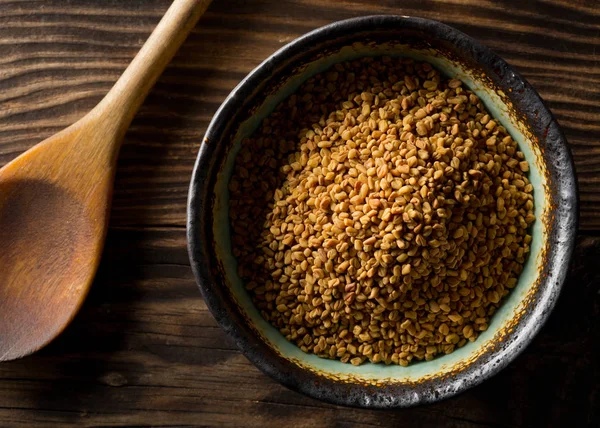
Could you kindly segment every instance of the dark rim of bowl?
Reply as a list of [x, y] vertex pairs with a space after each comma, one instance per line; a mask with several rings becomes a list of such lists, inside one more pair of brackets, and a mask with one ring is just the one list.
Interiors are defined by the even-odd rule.
[[[545, 323], [559, 295], [574, 248], [577, 228], [577, 187], [573, 162], [566, 140], [555, 119], [531, 85], [500, 57], [465, 34], [440, 22], [420, 18], [382, 15], [362, 17], [336, 22], [317, 29], [289, 43], [272, 55], [251, 72], [230, 94], [217, 111], [208, 128], [197, 158], [189, 190], [187, 232], [189, 256], [195, 277], [206, 304], [219, 324], [235, 341], [246, 357], [265, 373], [292, 389], [334, 404], [378, 408], [406, 407], [435, 401], [452, 396], [482, 382], [495, 374], [515, 359]], [[225, 290], [210, 279], [217, 275], [211, 243], [212, 235], [212, 224], [207, 224], [205, 211], [213, 209], [210, 200], [213, 194], [211, 175], [216, 150], [229, 121], [237, 112], [254, 89], [271, 76], [277, 65], [286, 62], [311, 46], [355, 32], [395, 30], [399, 28], [426, 32], [434, 38], [454, 45], [457, 51], [477, 62], [499, 88], [507, 94], [517, 111], [522, 112], [544, 151], [544, 155], [549, 172], [554, 214], [549, 227], [549, 241], [545, 276], [537, 293], [539, 305], [523, 316], [506, 344], [476, 361], [465, 369], [444, 379], [429, 379], [416, 384], [392, 384], [384, 386], [369, 386], [332, 380], [302, 368], [277, 354], [248, 326]]]

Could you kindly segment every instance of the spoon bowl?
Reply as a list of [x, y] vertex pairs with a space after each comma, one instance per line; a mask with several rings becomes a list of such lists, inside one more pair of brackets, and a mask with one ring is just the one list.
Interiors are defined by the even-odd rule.
[[0, 361], [19, 358], [45, 346], [65, 328], [73, 318], [85, 299], [99, 263], [106, 233], [114, 174], [118, 136], [114, 129], [107, 128], [101, 133], [85, 133], [88, 129], [93, 129], [91, 115], [31, 149], [0, 170], [0, 233], [3, 249], [0, 255]]
[[[0, 229], [5, 250], [0, 255], [0, 293], [3, 298], [0, 302], [0, 313], [4, 314], [0, 329], [0, 360], [19, 358], [29, 350], [34, 350], [45, 345], [69, 323], [81, 305], [87, 293], [86, 284], [91, 283], [97, 264], [89, 261], [98, 259], [97, 255], [101, 250], [103, 236], [101, 228], [97, 228], [86, 206], [66, 190], [42, 180], [0, 181]], [[26, 253], [29, 257], [21, 258]]]

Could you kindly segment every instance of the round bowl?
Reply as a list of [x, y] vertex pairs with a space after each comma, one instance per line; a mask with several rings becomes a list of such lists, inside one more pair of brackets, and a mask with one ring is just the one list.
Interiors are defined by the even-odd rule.
[[[337, 404], [377, 408], [404, 407], [443, 399], [478, 384], [498, 372], [517, 356], [541, 328], [555, 304], [567, 272], [577, 229], [577, 191], [573, 164], [563, 133], [537, 93], [513, 68], [491, 51], [456, 29], [434, 21], [411, 17], [389, 16], [370, 16], [333, 23], [302, 36], [279, 50], [255, 69], [233, 90], [212, 119], [203, 141], [192, 178], [188, 206], [188, 241], [192, 268], [207, 306], [220, 324], [232, 337], [251, 362], [284, 385], [318, 399]], [[238, 275], [230, 241], [228, 185], [242, 138], [251, 134], [276, 106], [310, 77], [339, 62], [369, 56], [409, 57], [430, 63], [447, 76], [460, 79], [482, 99], [488, 110], [507, 130], [518, 143], [530, 165], [529, 180], [533, 183], [536, 220], [532, 227], [531, 253], [517, 284], [491, 319], [489, 328], [474, 342], [432, 361], [413, 363], [407, 367], [368, 363], [356, 366], [305, 354], [263, 319], [253, 304]]]

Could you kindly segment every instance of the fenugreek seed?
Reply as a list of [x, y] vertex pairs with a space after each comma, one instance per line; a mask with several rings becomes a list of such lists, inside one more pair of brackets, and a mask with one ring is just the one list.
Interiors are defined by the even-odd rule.
[[452, 322], [459, 323], [459, 324], [462, 323], [463, 319], [463, 317], [457, 314], [452, 314], [448, 315], [448, 317]]
[[454, 344], [458, 343], [460, 339], [458, 335], [454, 333], [453, 333], [446, 336], [445, 341], [448, 343]]
[[440, 305], [440, 309], [444, 312], [450, 312], [451, 309], [449, 305], [445, 303], [441, 304]]
[[498, 293], [495, 291], [491, 291], [493, 292], [488, 293], [488, 300], [493, 303], [497, 303], [500, 301], [500, 297]]
[[413, 192], [413, 187], [408, 185], [405, 185], [398, 190], [398, 194], [400, 195], [404, 195]]
[[417, 132], [419, 136], [423, 136], [427, 135], [429, 131], [426, 125], [423, 121], [419, 121], [421, 122], [417, 122], [416, 126]]
[[462, 331], [463, 332], [463, 336], [468, 339], [472, 337], [473, 335], [473, 328], [469, 325], [468, 325], [464, 327]]
[[443, 323], [439, 326], [438, 331], [444, 336], [448, 335], [450, 330], [447, 324]]
[[369, 245], [369, 246], [373, 245], [376, 241], [377, 240], [375, 236], [372, 236], [363, 241], [363, 245]]
[[403, 263], [404, 262], [409, 258], [408, 254], [404, 253], [401, 253], [396, 259], [399, 263]]
[[527, 161], [521, 161], [519, 164], [521, 171], [525, 172], [529, 171], [529, 165]]
[[414, 118], [417, 118], [415, 119], [420, 120], [426, 117], [427, 115], [426, 111], [424, 109], [420, 109], [414, 114]]
[[355, 294], [354, 292], [350, 292], [345, 294], [344, 299], [347, 304], [351, 304], [354, 300], [356, 295]]
[[453, 80], [448, 81], [448, 87], [454, 89], [455, 89], [462, 85], [462, 83], [460, 80], [456, 79], [451, 79]]
[[479, 99], [457, 79], [446, 80], [429, 64], [395, 58], [365, 59], [339, 64], [309, 80], [267, 117], [251, 137], [243, 139], [229, 186], [233, 254], [238, 262], [238, 271], [262, 316], [305, 352], [358, 365], [367, 362], [404, 365], [454, 351], [488, 328], [491, 315], [510, 289], [515, 288], [532, 241], [526, 229], [535, 221], [533, 187], [528, 178], [529, 165], [517, 144], [485, 109]]
[[360, 365], [363, 361], [360, 357], [355, 357], [350, 360], [351, 364], [356, 366]]

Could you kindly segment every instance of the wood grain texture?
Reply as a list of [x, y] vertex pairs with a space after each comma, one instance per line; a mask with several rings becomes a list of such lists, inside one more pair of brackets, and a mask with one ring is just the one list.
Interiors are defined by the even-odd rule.
[[[107, 231], [118, 153], [129, 125], [152, 87], [209, 4], [211, 0], [175, 0], [134, 59], [101, 102], [81, 119], [35, 146], [0, 169], [0, 234], [5, 242], [0, 257], [0, 362], [23, 357], [40, 349], [61, 333], [79, 309], [92, 283], [100, 260]], [[40, 278], [43, 278], [44, 292], [40, 292]]]
[[[64, 335], [36, 356], [0, 365], [0, 426], [59, 426], [71, 423], [86, 426], [320, 426], [489, 427], [595, 427], [600, 425], [600, 353], [595, 345], [600, 339], [600, 266], [600, 239], [582, 235], [571, 274], [554, 314], [531, 346], [503, 372], [480, 386], [446, 402], [402, 411], [365, 411], [331, 406], [291, 392], [263, 375], [240, 354], [209, 314], [194, 284], [185, 249], [185, 205], [190, 174], [204, 129], [221, 102], [245, 74], [278, 48], [307, 31], [339, 19], [368, 14], [390, 13], [428, 17], [450, 23], [491, 47], [523, 73], [545, 99], [565, 130], [575, 157], [581, 194], [581, 228], [594, 236], [600, 229], [600, 49], [600, 10], [595, 1], [439, 0], [366, 1], [352, 0], [251, 1], [215, 0], [155, 87], [128, 132], [119, 163], [109, 238], [97, 279], [82, 312]], [[142, 45], [170, 3], [166, 0], [0, 0], [0, 165], [80, 118], [102, 98]]]
[[[281, 46], [306, 32], [335, 20], [368, 14], [393, 13], [437, 19], [455, 26], [492, 48], [525, 75], [547, 102], [565, 131], [575, 157], [581, 195], [581, 229], [600, 230], [600, 103], [600, 10], [593, 7], [597, 2], [538, 1], [492, 0], [395, 1], [323, 0], [286, 1], [260, 0], [253, 1], [219, 0], [211, 6], [164, 74], [146, 102], [127, 135], [119, 166], [113, 216], [113, 225], [184, 225], [186, 194], [191, 171], [201, 138], [209, 120], [228, 93], [248, 72]], [[168, 6], [168, 0], [70, 0], [0, 0], [0, 163], [6, 162], [27, 148], [72, 123], [93, 107], [108, 90], [135, 54]]]
[[351, 426], [456, 427], [593, 427], [599, 424], [600, 351], [594, 344], [600, 340], [600, 300], [599, 296], [600, 270], [596, 262], [600, 254], [600, 239], [581, 237], [570, 279], [550, 320], [531, 346], [506, 369], [491, 380], [455, 398], [433, 405], [400, 411], [371, 411], [342, 408], [325, 404], [289, 391], [261, 373], [241, 354], [217, 325], [201, 300], [187, 262], [184, 231], [178, 228], [119, 228], [110, 231], [100, 274], [80, 315], [61, 337], [39, 353], [26, 359], [0, 364], [0, 426], [29, 426], [43, 423], [52, 424], [76, 423], [87, 426], [125, 425], [130, 426], [296, 426], [300, 427]]

